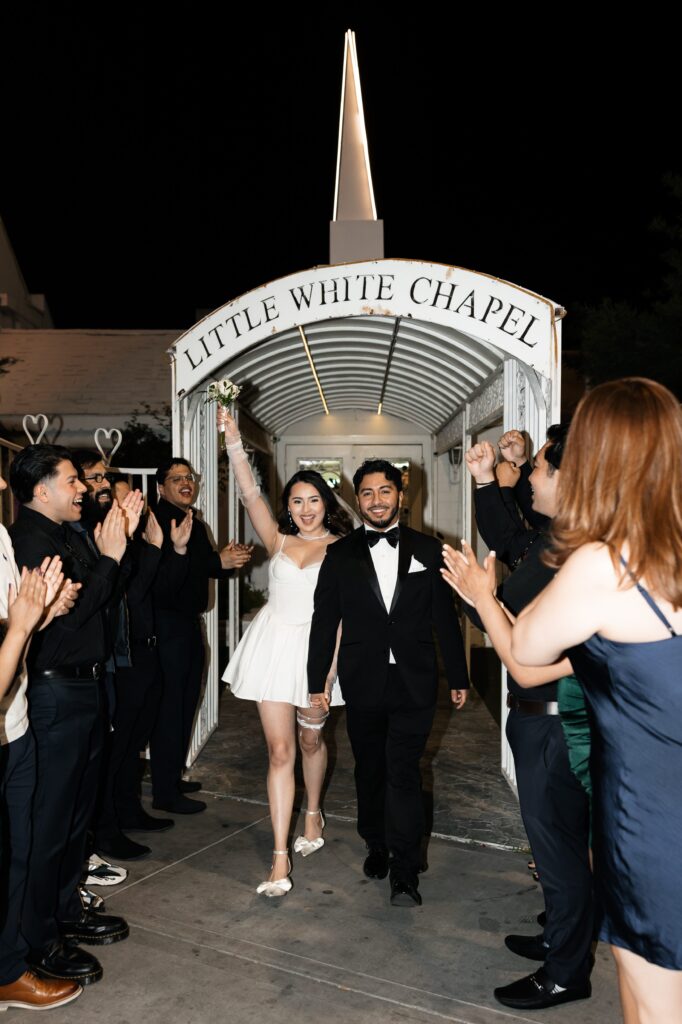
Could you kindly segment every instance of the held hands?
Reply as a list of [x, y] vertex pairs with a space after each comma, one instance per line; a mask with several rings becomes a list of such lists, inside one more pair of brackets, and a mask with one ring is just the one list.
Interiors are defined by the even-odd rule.
[[216, 409], [217, 428], [219, 432], [224, 432], [226, 444], [233, 444], [238, 443], [241, 439], [239, 431], [234, 419], [230, 414], [227, 408], [217, 404]]
[[238, 544], [232, 540], [219, 552], [222, 568], [226, 570], [242, 568], [251, 558], [253, 550], [253, 546]]
[[477, 484], [490, 483], [494, 482], [495, 476], [493, 469], [495, 462], [495, 451], [492, 445], [488, 441], [484, 441], [474, 445], [464, 456], [468, 469]]
[[142, 536], [146, 543], [155, 546], [160, 549], [162, 547], [164, 538], [162, 529], [152, 510], [148, 510], [147, 521]]
[[176, 553], [183, 556], [186, 552], [192, 529], [193, 517], [193, 513], [191, 508], [177, 526], [175, 518], [171, 520], [170, 538]]
[[488, 596], [494, 596], [496, 589], [495, 553], [491, 552], [486, 556], [482, 567], [478, 565], [473, 551], [466, 541], [461, 540], [462, 552], [457, 551], [448, 545], [443, 546], [443, 558], [446, 568], [440, 570], [445, 580], [466, 602], [474, 607]]
[[330, 703], [330, 693], [327, 688], [322, 692], [309, 694], [309, 703], [311, 707], [319, 709], [326, 713], [329, 713]]
[[137, 489], [129, 492], [120, 504], [120, 507], [124, 514], [126, 537], [131, 538], [137, 529], [144, 505], [144, 499], [141, 490]]
[[125, 517], [124, 512], [115, 502], [103, 522], [96, 527], [94, 536], [96, 544], [102, 556], [110, 557], [117, 562], [121, 560], [126, 549], [126, 542]]

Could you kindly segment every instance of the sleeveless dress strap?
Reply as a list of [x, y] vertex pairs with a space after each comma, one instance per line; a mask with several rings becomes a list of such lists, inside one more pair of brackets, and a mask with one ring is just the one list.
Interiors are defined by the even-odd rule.
[[623, 566], [632, 578], [638, 591], [655, 614], [667, 629], [673, 638], [678, 635], [661, 610], [648, 592], [631, 574], [627, 562], [621, 554], [620, 559]]

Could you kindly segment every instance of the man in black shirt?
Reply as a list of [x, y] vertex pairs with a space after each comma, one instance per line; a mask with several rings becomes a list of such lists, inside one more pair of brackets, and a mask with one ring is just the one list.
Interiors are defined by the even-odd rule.
[[197, 492], [195, 477], [188, 462], [176, 456], [159, 466], [156, 474], [160, 497], [156, 514], [164, 535], [164, 560], [184, 553], [184, 574], [175, 587], [168, 586], [161, 575], [157, 580], [154, 589], [156, 625], [163, 679], [163, 689], [157, 720], [151, 740], [151, 761], [154, 808], [174, 813], [196, 813], [207, 808], [204, 802], [187, 798], [182, 776], [200, 692], [204, 663], [204, 648], [200, 616], [208, 608], [210, 579], [224, 578], [245, 564], [251, 556], [251, 549], [242, 545], [229, 544], [219, 551], [213, 548], [205, 526], [192, 508]]
[[29, 961], [37, 973], [87, 984], [101, 979], [103, 969], [95, 958], [77, 947], [74, 942], [105, 944], [127, 938], [128, 926], [122, 918], [102, 915], [84, 909], [77, 891], [85, 855], [86, 832], [93, 810], [101, 745], [100, 713], [102, 664], [108, 650], [103, 609], [111, 595], [126, 544], [123, 512], [114, 507], [96, 534], [99, 559], [70, 524], [80, 521], [83, 487], [67, 449], [43, 444], [27, 446], [13, 461], [10, 474], [11, 488], [22, 507], [10, 531], [18, 565], [34, 568], [47, 556], [60, 555], [66, 576], [83, 585], [77, 603], [68, 615], [57, 618], [35, 636], [27, 658], [29, 715], [37, 752], [37, 780], [33, 810], [34, 828], [22, 929], [31, 949]]
[[[519, 955], [545, 962], [541, 972], [495, 990], [496, 998], [505, 1005], [536, 1009], [589, 994], [590, 949], [593, 933], [592, 877], [589, 862], [589, 800], [584, 790], [572, 772], [558, 710], [556, 681], [533, 687], [532, 695], [508, 674], [508, 703], [507, 735], [514, 757], [521, 812], [545, 896], [546, 922], [544, 934], [533, 937], [510, 935], [505, 940], [508, 947]], [[516, 430], [504, 435], [500, 447], [507, 458], [516, 453], [515, 466], [503, 461], [494, 473], [494, 450], [490, 444], [475, 445], [465, 459], [476, 484], [475, 508], [478, 530], [489, 548], [514, 571], [503, 583], [498, 596], [515, 617], [550, 583], [555, 571], [544, 565], [541, 556], [548, 543], [546, 530], [554, 514], [559, 469], [567, 427], [549, 427], [547, 442], [537, 454], [534, 469], [522, 453], [510, 451], [510, 447], [524, 443]], [[533, 526], [529, 528], [522, 522], [516, 503]], [[467, 606], [467, 614], [480, 626], [476, 613]]]

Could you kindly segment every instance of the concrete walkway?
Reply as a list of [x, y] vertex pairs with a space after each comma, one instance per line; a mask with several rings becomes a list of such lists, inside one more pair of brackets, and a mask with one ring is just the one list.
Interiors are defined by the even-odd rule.
[[131, 866], [127, 883], [101, 891], [111, 912], [125, 914], [132, 928], [128, 941], [98, 951], [105, 969], [104, 981], [88, 989], [76, 1003], [50, 1014], [49, 1021], [112, 1024], [205, 1024], [226, 1020], [240, 1024], [400, 1024], [441, 1020], [469, 1024], [504, 1024], [523, 1021], [611, 1024], [620, 1020], [614, 970], [608, 950], [598, 949], [592, 999], [552, 1010], [518, 1014], [495, 1003], [491, 990], [531, 972], [535, 966], [507, 952], [502, 939], [509, 932], [534, 933], [542, 894], [527, 871], [524, 851], [473, 845], [474, 835], [454, 836], [450, 830], [462, 820], [471, 832], [503, 822], [495, 835], [522, 844], [513, 796], [490, 764], [499, 736], [475, 700], [464, 715], [453, 717], [443, 702], [426, 780], [434, 789], [434, 823], [452, 839], [430, 839], [429, 869], [421, 879], [422, 909], [390, 908], [387, 882], [369, 882], [362, 873], [363, 849], [354, 829], [351, 769], [341, 720], [335, 731], [335, 765], [325, 802], [328, 814], [325, 848], [307, 859], [295, 858], [292, 893], [278, 901], [256, 896], [254, 887], [267, 874], [272, 837], [264, 799], [265, 756], [253, 705], [226, 697], [220, 732], [212, 739], [193, 775], [203, 777], [209, 806], [205, 814], [177, 820], [175, 829], [149, 840], [154, 848], [154, 857]]

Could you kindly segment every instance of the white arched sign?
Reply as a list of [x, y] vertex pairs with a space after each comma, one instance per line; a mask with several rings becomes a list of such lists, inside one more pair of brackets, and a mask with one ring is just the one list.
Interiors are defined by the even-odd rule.
[[175, 342], [175, 392], [178, 397], [189, 393], [239, 353], [280, 332], [322, 320], [366, 315], [413, 318], [454, 328], [529, 365], [544, 377], [553, 378], [559, 354], [554, 327], [558, 311], [550, 300], [499, 279], [460, 268], [438, 264], [404, 260], [379, 260], [328, 267], [324, 266], [293, 274], [252, 290], [210, 314]]

